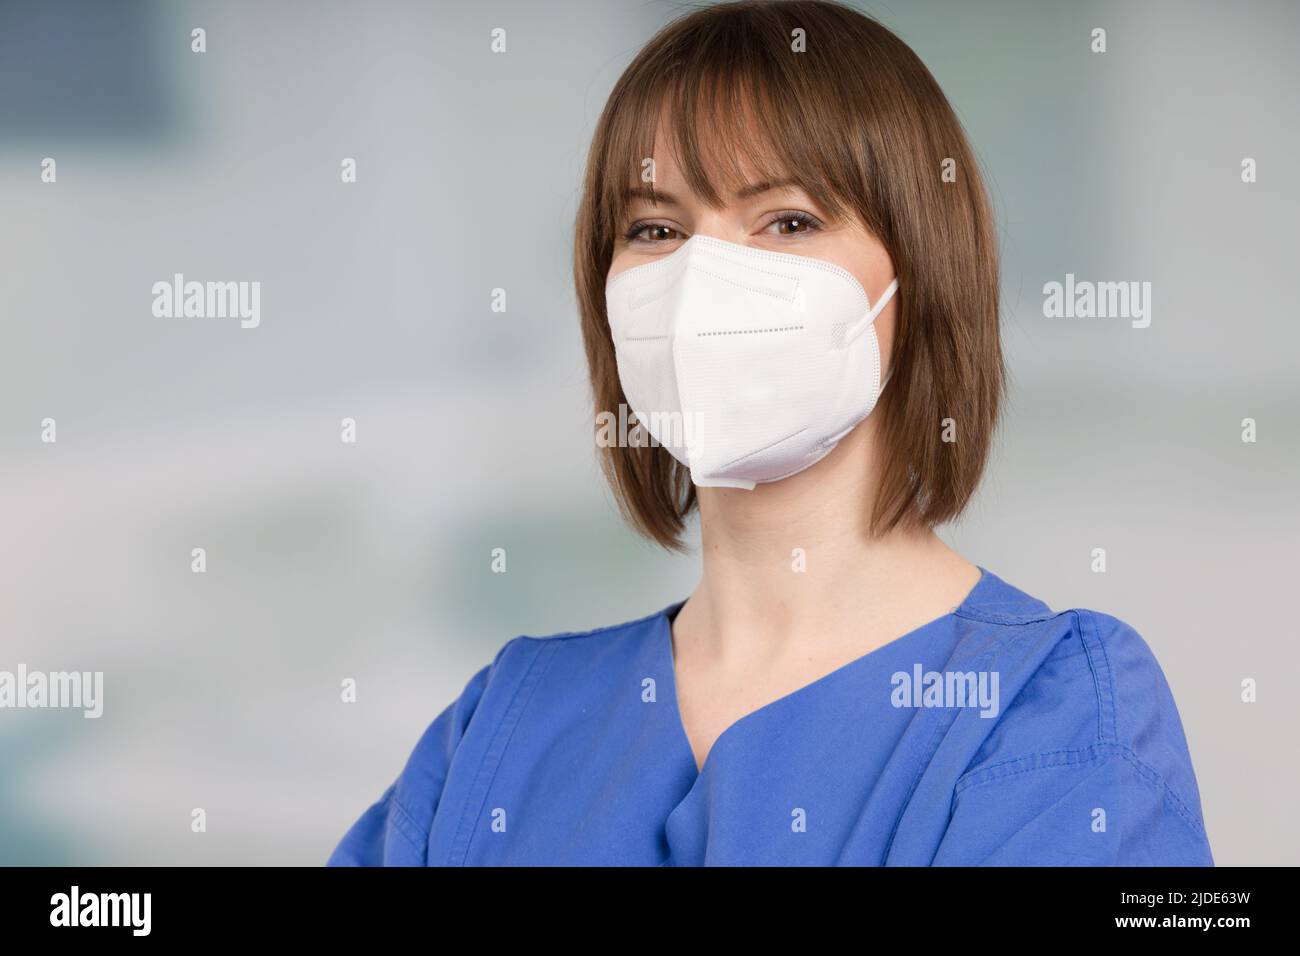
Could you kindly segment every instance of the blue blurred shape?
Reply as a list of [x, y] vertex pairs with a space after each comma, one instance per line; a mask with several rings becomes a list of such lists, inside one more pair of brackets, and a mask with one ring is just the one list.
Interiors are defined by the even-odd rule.
[[0, 0], [0, 148], [22, 140], [59, 138], [114, 140], [156, 139], [172, 130], [180, 115], [174, 89], [167, 83], [168, 44], [175, 44], [178, 52], [188, 52], [189, 33], [156, 2], [105, 2], [101, 0]]

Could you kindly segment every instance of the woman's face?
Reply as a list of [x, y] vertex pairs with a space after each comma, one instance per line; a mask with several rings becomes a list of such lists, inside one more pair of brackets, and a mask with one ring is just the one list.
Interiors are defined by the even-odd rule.
[[[873, 304], [881, 297], [896, 274], [886, 248], [855, 218], [835, 222], [800, 188], [792, 184], [759, 182], [754, 176], [720, 208], [710, 208], [690, 190], [669, 149], [654, 157], [656, 203], [647, 195], [631, 198], [625, 223], [621, 223], [607, 280], [626, 270], [671, 254], [693, 235], [705, 235], [740, 245], [825, 260], [844, 268], [858, 280]], [[896, 315], [896, 297], [891, 299], [874, 323], [880, 346], [883, 377], [889, 370]]]

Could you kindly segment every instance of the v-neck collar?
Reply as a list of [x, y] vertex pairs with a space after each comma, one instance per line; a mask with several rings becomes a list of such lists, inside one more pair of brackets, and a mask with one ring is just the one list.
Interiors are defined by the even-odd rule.
[[671, 628], [672, 622], [685, 603], [684, 599], [666, 607], [655, 621], [655, 640], [662, 670], [666, 674], [671, 694], [672, 722], [674, 734], [679, 746], [685, 749], [690, 766], [695, 772], [695, 784], [704, 777], [725, 738], [734, 737], [738, 730], [759, 716], [801, 697], [817, 688], [844, 677], [878, 658], [888, 649], [896, 649], [900, 643], [906, 642], [978, 604], [995, 589], [999, 579], [981, 565], [976, 565], [981, 575], [962, 601], [951, 610], [822, 675], [796, 689], [750, 711], [730, 723], [713, 741], [702, 765], [696, 764], [695, 755], [681, 715]]

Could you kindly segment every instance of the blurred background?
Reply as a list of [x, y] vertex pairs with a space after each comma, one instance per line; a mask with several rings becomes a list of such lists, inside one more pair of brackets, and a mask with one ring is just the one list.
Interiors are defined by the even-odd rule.
[[[104, 671], [104, 716], [86, 721], [78, 711], [0, 710], [0, 864], [317, 864], [396, 775], [423, 729], [510, 637], [604, 626], [651, 613], [691, 590], [698, 559], [661, 553], [623, 527], [598, 473], [570, 267], [572, 225], [590, 133], [614, 81], [641, 44], [687, 5], [653, 0], [462, 2], [0, 1], [0, 669]], [[1297, 623], [1291, 607], [1300, 523], [1300, 324], [1295, 295], [1300, 9], [1294, 2], [857, 2], [895, 31], [928, 63], [968, 128], [992, 193], [1003, 238], [1005, 341], [1013, 380], [999, 445], [975, 506], [942, 536], [968, 557], [1056, 608], [1092, 607], [1128, 620], [1155, 650], [1179, 702], [1218, 864], [1300, 863]], [[261, 326], [242, 330], [237, 319], [156, 319], [151, 286], [179, 272], [194, 280], [261, 281]], [[1043, 284], [1078, 279], [1152, 282], [1152, 323], [1043, 317]], [[507, 550], [508, 574], [490, 573], [491, 549]], [[1258, 680], [1258, 703], [1240, 703], [1242, 679]], [[340, 419], [357, 420], [357, 443], [340, 442]], [[339, 182], [343, 158], [356, 158], [357, 183]], [[57, 184], [40, 181], [43, 158], [57, 160]], [[1243, 158], [1257, 160], [1258, 183], [1241, 182]], [[207, 573], [191, 573], [194, 547], [207, 549]], [[357, 680], [357, 703], [339, 701], [344, 678]], [[1107, 549], [1108, 573], [1089, 570], [1096, 547]], [[57, 444], [40, 441], [44, 418], [57, 420]], [[207, 811], [207, 833], [190, 832], [194, 807]], [[206, 30], [207, 53], [191, 53], [192, 29]], [[489, 51], [496, 27], [507, 30], [507, 53]], [[1258, 421], [1258, 442], [1240, 440], [1245, 417]], [[1095, 27], [1107, 31], [1107, 53], [1090, 52]], [[496, 287], [508, 290], [508, 312], [490, 310]]]

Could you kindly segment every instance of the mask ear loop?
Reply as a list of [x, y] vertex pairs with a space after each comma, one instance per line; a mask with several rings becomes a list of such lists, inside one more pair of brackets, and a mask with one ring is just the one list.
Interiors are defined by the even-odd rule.
[[[898, 289], [898, 280], [896, 276], [885, 291], [880, 299], [869, 312], [867, 316], [868, 323], [873, 323], [883, 309]], [[881, 394], [894, 372], [894, 363], [891, 362], [887, 373], [881, 382], [877, 394]]]
[[897, 276], [891, 282], [876, 304], [872, 307], [867, 316], [868, 321], [873, 322], [880, 312], [893, 296], [897, 290], [899, 285]]
[[865, 330], [867, 326], [871, 325], [898, 289], [898, 279], [895, 277], [875, 305], [860, 319], [855, 322], [851, 330], [845, 336], [846, 341], [852, 341]]

